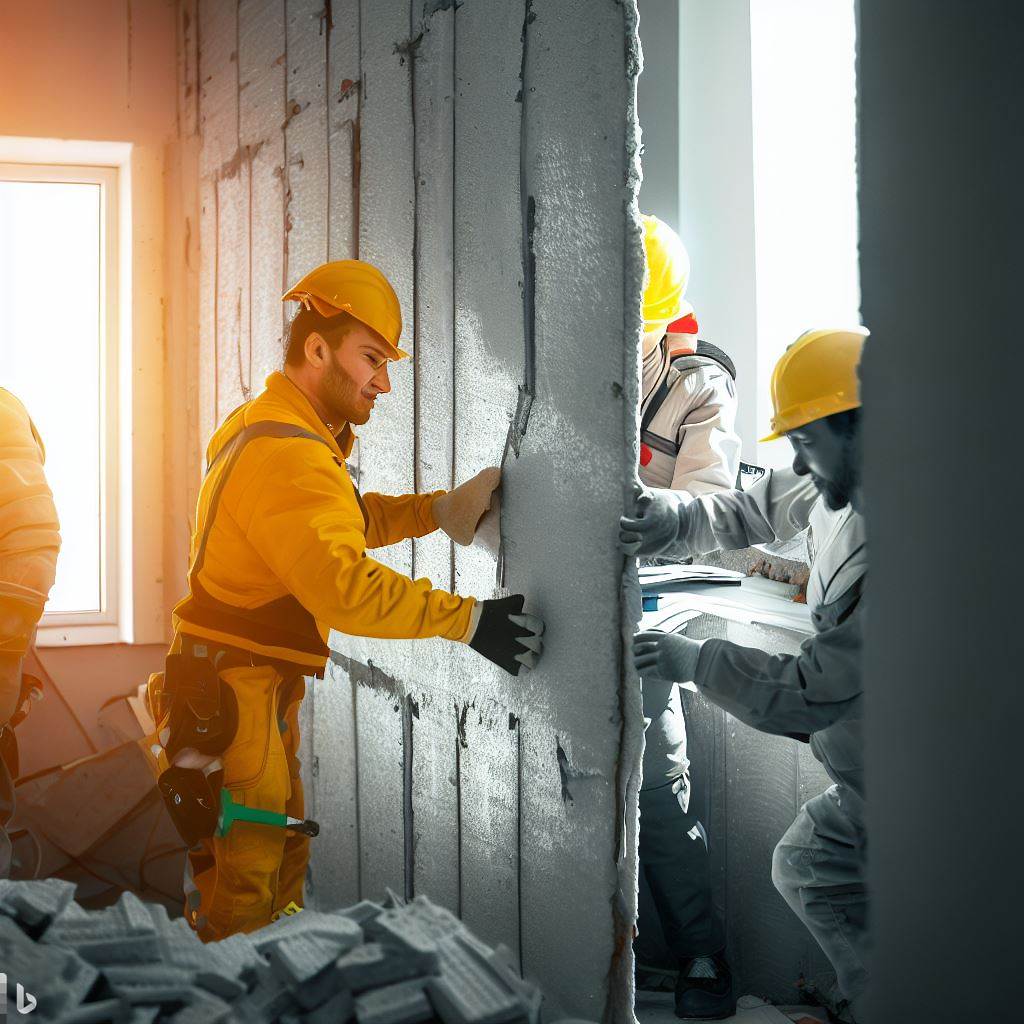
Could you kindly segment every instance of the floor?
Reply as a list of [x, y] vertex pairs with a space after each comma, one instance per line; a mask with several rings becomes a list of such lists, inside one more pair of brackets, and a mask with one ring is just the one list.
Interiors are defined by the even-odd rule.
[[[744, 996], [738, 1002], [737, 1014], [721, 1024], [791, 1024], [795, 1021], [801, 1024], [823, 1024], [827, 1019], [824, 1011], [819, 1007], [777, 1007], [766, 1004], [756, 997]], [[637, 991], [635, 1001], [635, 1013], [639, 1024], [680, 1024], [674, 1013], [672, 992], [659, 992]]]

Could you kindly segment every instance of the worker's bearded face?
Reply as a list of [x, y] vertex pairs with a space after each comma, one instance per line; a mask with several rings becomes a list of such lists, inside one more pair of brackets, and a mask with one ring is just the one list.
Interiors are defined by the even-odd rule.
[[387, 366], [388, 356], [386, 347], [373, 332], [361, 325], [349, 330], [325, 363], [319, 382], [319, 398], [332, 413], [332, 422], [345, 422], [360, 426], [368, 421], [377, 397], [391, 390]]
[[860, 469], [858, 430], [855, 424], [851, 430], [839, 430], [826, 419], [820, 419], [791, 431], [787, 435], [794, 449], [793, 469], [798, 475], [811, 477], [817, 490], [830, 509], [838, 510], [853, 502], [859, 493]]

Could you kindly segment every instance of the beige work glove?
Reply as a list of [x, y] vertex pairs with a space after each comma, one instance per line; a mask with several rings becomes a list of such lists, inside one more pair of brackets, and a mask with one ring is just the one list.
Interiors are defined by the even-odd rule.
[[466, 482], [436, 498], [432, 507], [435, 523], [456, 543], [466, 547], [472, 543], [481, 519], [491, 507], [493, 495], [501, 483], [501, 469], [497, 467], [488, 467]]

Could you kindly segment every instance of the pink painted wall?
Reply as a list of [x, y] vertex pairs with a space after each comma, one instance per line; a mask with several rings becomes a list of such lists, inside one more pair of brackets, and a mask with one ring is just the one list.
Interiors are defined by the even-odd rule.
[[[181, 465], [169, 459], [165, 416], [168, 354], [169, 282], [178, 268], [167, 266], [165, 224], [168, 166], [175, 158], [174, 141], [177, 129], [176, 4], [171, 0], [37, 0], [0, 4], [0, 136], [131, 142], [132, 224], [131, 239], [133, 436], [132, 440], [134, 645], [44, 648], [41, 656], [68, 704], [51, 693], [19, 730], [24, 771], [32, 771], [90, 753], [89, 744], [103, 741], [95, 712], [110, 696], [127, 692], [160, 666], [169, 629], [169, 604], [183, 589], [181, 557], [176, 560], [177, 572], [166, 572], [168, 544], [181, 550], [183, 528], [172, 527], [167, 509], [186, 488], [169, 477], [165, 467]], [[68, 705], [84, 725], [89, 738], [76, 725]]]

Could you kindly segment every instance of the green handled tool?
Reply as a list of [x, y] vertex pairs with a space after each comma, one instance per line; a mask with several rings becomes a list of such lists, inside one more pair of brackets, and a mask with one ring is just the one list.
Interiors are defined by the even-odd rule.
[[319, 824], [315, 821], [307, 819], [303, 820], [290, 817], [287, 814], [247, 807], [234, 801], [230, 791], [222, 788], [216, 834], [220, 837], [226, 836], [234, 824], [241, 821], [283, 828], [312, 837], [319, 835]]

